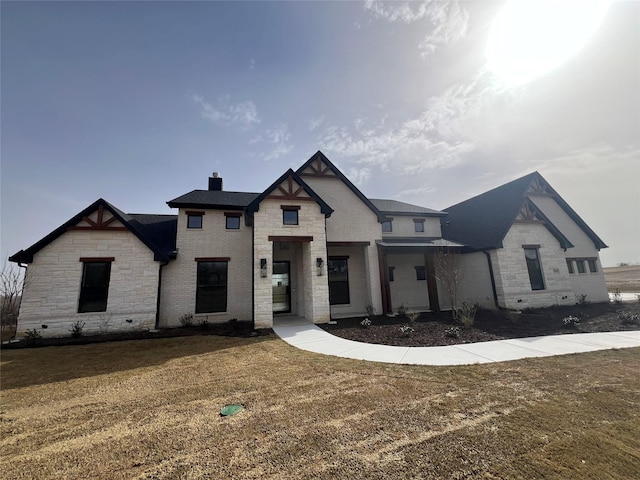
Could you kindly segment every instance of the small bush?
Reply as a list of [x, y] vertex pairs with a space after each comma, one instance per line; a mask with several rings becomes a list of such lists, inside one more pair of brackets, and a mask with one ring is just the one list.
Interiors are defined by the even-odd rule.
[[365, 309], [368, 318], [373, 317], [375, 314], [375, 309], [372, 304], [368, 304]]
[[637, 301], [640, 303], [640, 293], [638, 294], [636, 294]]
[[615, 289], [613, 293], [613, 302], [618, 304], [622, 303], [622, 297], [620, 289]]
[[589, 303], [586, 299], [587, 298], [587, 294], [580, 294], [576, 296], [576, 303], [579, 305], [585, 305]]
[[34, 344], [38, 343], [42, 340], [42, 336], [40, 332], [36, 329], [29, 329], [25, 331], [24, 337], [26, 341], [30, 344]]
[[445, 332], [448, 337], [455, 338], [459, 338], [461, 334], [461, 328], [457, 326], [453, 326], [445, 330]]
[[628, 325], [635, 325], [640, 324], [640, 315], [638, 314], [626, 311], [623, 311], [618, 314], [618, 318], [623, 324]]
[[418, 319], [420, 317], [420, 313], [418, 312], [408, 312], [406, 316], [410, 321], [411, 323], [415, 323]]
[[473, 326], [475, 320], [475, 316], [480, 306], [476, 303], [463, 302], [458, 308], [456, 313], [464, 327], [469, 328]]
[[363, 328], [365, 328], [369, 327], [372, 323], [370, 319], [368, 318], [364, 318], [360, 323]]
[[400, 332], [403, 336], [408, 337], [415, 331], [413, 328], [408, 325], [402, 325], [400, 328]]
[[204, 331], [208, 330], [211, 328], [211, 324], [208, 319], [209, 318], [203, 318], [205, 319], [201, 319], [198, 324], [199, 324], [200, 329]]
[[572, 316], [568, 316], [564, 318], [563, 318], [562, 322], [565, 327], [573, 328], [577, 327], [580, 323], [580, 319], [578, 317]]
[[402, 317], [406, 317], [408, 312], [408, 308], [402, 304], [397, 308], [397, 316]]
[[85, 323], [84, 321], [76, 320], [78, 321], [74, 322], [69, 330], [71, 332], [71, 336], [74, 338], [78, 338], [82, 336]]
[[193, 315], [190, 311], [189, 313], [182, 315], [179, 319], [180, 323], [182, 327], [189, 327], [193, 325]]

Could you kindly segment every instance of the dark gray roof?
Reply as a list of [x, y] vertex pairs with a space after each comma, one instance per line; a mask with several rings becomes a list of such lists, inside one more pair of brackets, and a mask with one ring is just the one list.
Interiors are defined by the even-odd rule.
[[434, 216], [445, 216], [446, 213], [439, 211], [395, 200], [379, 199], [370, 199], [377, 209], [386, 214], [407, 215]]
[[194, 190], [167, 202], [168, 205], [173, 208], [218, 208], [241, 209], [247, 206], [256, 198], [261, 194], [257, 193], [205, 190]]
[[528, 192], [534, 181], [541, 182], [545, 185], [547, 191], [561, 207], [582, 229], [593, 241], [596, 248], [607, 248], [603, 241], [596, 235], [567, 203], [555, 192], [537, 171], [527, 175], [443, 210], [449, 215], [441, 220], [443, 238], [464, 244], [476, 250], [502, 248], [502, 241], [525, 203], [530, 207], [537, 210], [537, 215], [545, 219], [545, 226], [567, 247], [572, 246], [568, 239], [560, 232], [528, 198]]

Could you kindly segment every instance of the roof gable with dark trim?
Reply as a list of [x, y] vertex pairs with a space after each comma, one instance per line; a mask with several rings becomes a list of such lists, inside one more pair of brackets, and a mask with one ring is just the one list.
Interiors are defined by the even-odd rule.
[[380, 223], [385, 222], [385, 215], [357, 188], [330, 160], [319, 150], [300, 167], [295, 172], [302, 177], [308, 176], [324, 178], [337, 177], [376, 215]]
[[[528, 197], [538, 195], [547, 195], [553, 197], [558, 204], [594, 243], [596, 249], [607, 248], [604, 243], [554, 190], [537, 171], [443, 210], [449, 215], [441, 220], [443, 238], [462, 243], [476, 250], [502, 248], [502, 241], [513, 224], [519, 216], [534, 213], [537, 217], [559, 241], [563, 248], [574, 246]], [[523, 212], [523, 208], [528, 209], [529, 213]]]
[[302, 180], [298, 174], [291, 169], [289, 169], [263, 192], [259, 195], [246, 207], [247, 217], [248, 223], [252, 217], [254, 212], [258, 211], [260, 203], [266, 199], [306, 201], [315, 201], [320, 207], [321, 212], [328, 218], [334, 211], [307, 183]]
[[[68, 231], [130, 231], [153, 252], [155, 261], [167, 261], [175, 256], [175, 248], [177, 224], [177, 216], [169, 215], [147, 215], [139, 214], [129, 215], [123, 212], [105, 200], [100, 198], [46, 236], [25, 250], [21, 250], [9, 258], [10, 261], [20, 263], [32, 263], [35, 254]], [[95, 219], [90, 217], [97, 212]]]

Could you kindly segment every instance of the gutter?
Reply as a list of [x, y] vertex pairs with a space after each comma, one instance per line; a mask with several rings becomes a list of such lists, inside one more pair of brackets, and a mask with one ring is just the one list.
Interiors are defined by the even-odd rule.
[[158, 286], [157, 293], [156, 312], [155, 325], [154, 329], [159, 330], [160, 316], [161, 292], [162, 284], [162, 272], [164, 266], [168, 265], [169, 260], [159, 263], [159, 269]]

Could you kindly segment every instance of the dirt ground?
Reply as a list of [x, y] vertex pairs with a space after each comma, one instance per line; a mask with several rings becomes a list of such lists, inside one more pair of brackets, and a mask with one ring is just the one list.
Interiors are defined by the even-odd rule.
[[[469, 328], [463, 327], [460, 322], [452, 318], [451, 312], [429, 313], [422, 313], [416, 322], [411, 322], [407, 317], [395, 317], [377, 316], [370, 319], [372, 324], [365, 328], [361, 325], [362, 317], [337, 320], [337, 325], [319, 325], [325, 330], [339, 337], [362, 342], [404, 346], [426, 346], [449, 345], [515, 338], [561, 334], [611, 331], [640, 330], [640, 302], [618, 304], [612, 303], [578, 305], [567, 307], [554, 307], [525, 311], [519, 314], [514, 314], [500, 311], [480, 310], [476, 315], [474, 325]], [[570, 316], [579, 318], [579, 324], [572, 326], [565, 325], [563, 319]], [[639, 317], [635, 322], [620, 318], [623, 311]], [[459, 327], [459, 336], [455, 337], [448, 332], [454, 326]], [[406, 334], [401, 331], [402, 326], [407, 326], [414, 330]]]
[[613, 293], [617, 288], [621, 292], [636, 293], [640, 293], [640, 265], [629, 265], [631, 266], [613, 267], [608, 267], [603, 269], [608, 290]]
[[[430, 367], [391, 365], [330, 357], [297, 350], [271, 334], [253, 338], [197, 336], [1, 351], [0, 470], [4, 479], [294, 479], [524, 479], [640, 479], [640, 349], [624, 349], [484, 365], [456, 367]], [[243, 403], [246, 409], [232, 417], [220, 417], [220, 408], [231, 403]]]

